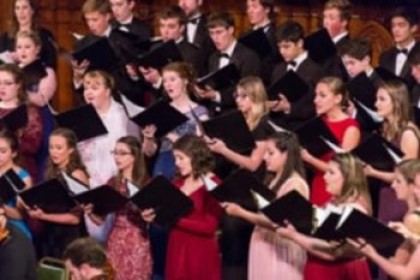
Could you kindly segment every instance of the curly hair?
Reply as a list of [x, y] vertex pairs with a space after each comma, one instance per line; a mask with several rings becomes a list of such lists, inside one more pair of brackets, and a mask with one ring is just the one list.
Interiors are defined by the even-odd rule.
[[173, 146], [173, 150], [177, 150], [182, 152], [186, 155], [191, 159], [192, 175], [195, 179], [204, 174], [213, 170], [215, 166], [214, 158], [212, 153], [205, 142], [204, 139], [194, 135], [184, 135], [175, 142]]

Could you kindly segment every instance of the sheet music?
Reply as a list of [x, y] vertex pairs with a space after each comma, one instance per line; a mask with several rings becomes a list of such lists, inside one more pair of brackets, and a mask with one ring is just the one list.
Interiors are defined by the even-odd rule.
[[121, 99], [122, 102], [127, 112], [129, 118], [135, 117], [136, 116], [145, 110], [145, 108], [137, 105], [132, 102], [126, 97], [125, 98], [124, 94], [120, 93]]
[[404, 159], [401, 157], [386, 145], [384, 143], [383, 145], [384, 147], [393, 160], [397, 165], [399, 163]]
[[348, 152], [337, 145], [328, 140], [321, 136], [320, 137], [334, 152], [334, 153], [338, 154], [341, 153], [345, 153]]
[[341, 214], [341, 216], [337, 224], [337, 226], [336, 228], [342, 227], [341, 226], [346, 220], [347, 219], [354, 209], [353, 207], [349, 206], [345, 206]]
[[369, 108], [359, 101], [357, 100], [355, 100], [365, 112], [377, 123], [379, 123], [383, 121], [383, 118], [379, 116], [377, 112]]
[[291, 132], [277, 125], [273, 122], [270, 120], [268, 120], [268, 123], [272, 129], [276, 132]]
[[79, 33], [73, 32], [71, 34], [76, 40], [80, 40], [84, 38], [85, 36]]
[[68, 175], [64, 172], [61, 172], [62, 175], [67, 184], [68, 188], [69, 186], [70, 191], [76, 195], [83, 193], [87, 191], [88, 191], [88, 187], [85, 185], [72, 178], [72, 177]]
[[14, 62], [13, 58], [12, 60], [11, 52], [9, 51], [5, 51], [1, 53], [0, 54], [0, 60], [7, 64], [13, 64]]
[[258, 209], [261, 209], [269, 205], [271, 203], [262, 196], [256, 192], [252, 190], [250, 190], [254, 197], [255, 197], [257, 204]]
[[215, 189], [218, 185], [218, 184], [211, 179], [204, 176], [201, 176], [201, 178], [203, 182], [205, 187], [206, 187], [207, 191], [211, 191]]
[[139, 190], [139, 188], [135, 185], [129, 181], [127, 179], [127, 185], [129, 196], [130, 198], [134, 196]]

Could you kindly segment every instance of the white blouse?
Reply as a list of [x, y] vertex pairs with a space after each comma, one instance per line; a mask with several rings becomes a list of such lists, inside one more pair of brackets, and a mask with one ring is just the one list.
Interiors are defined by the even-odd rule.
[[90, 185], [94, 188], [107, 183], [109, 179], [116, 175], [117, 171], [113, 156], [111, 152], [113, 150], [118, 139], [124, 136], [131, 135], [139, 138], [139, 130], [137, 126], [129, 120], [122, 106], [112, 99], [111, 105], [107, 113], [100, 116], [108, 132], [108, 134], [89, 139], [78, 144], [78, 148], [80, 152], [82, 159], [88, 170], [90, 177]]

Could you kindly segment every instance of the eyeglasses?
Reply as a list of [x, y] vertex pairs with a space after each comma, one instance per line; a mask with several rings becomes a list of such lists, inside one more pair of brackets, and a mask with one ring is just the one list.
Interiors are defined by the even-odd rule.
[[5, 86], [10, 86], [14, 84], [16, 84], [16, 82], [8, 81], [0, 81], [0, 86], [4, 85]]
[[130, 155], [133, 153], [125, 151], [114, 150], [110, 152], [112, 153], [111, 154], [118, 156], [123, 156]]

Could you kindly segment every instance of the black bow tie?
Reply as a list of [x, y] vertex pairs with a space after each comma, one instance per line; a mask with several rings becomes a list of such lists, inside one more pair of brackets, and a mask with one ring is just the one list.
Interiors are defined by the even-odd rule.
[[200, 17], [196, 17], [196, 18], [189, 19], [188, 18], [187, 23], [189, 23], [197, 25], [199, 23]]
[[401, 53], [405, 55], [409, 54], [408, 53], [408, 49], [404, 48], [402, 49], [397, 49], [397, 53], [400, 54]]
[[288, 62], [287, 63], [288, 66], [296, 67], [297, 63], [296, 61], [292, 60]]
[[219, 53], [218, 57], [219, 55], [219, 58], [225, 58], [230, 59], [230, 56], [228, 54], [224, 53]]

